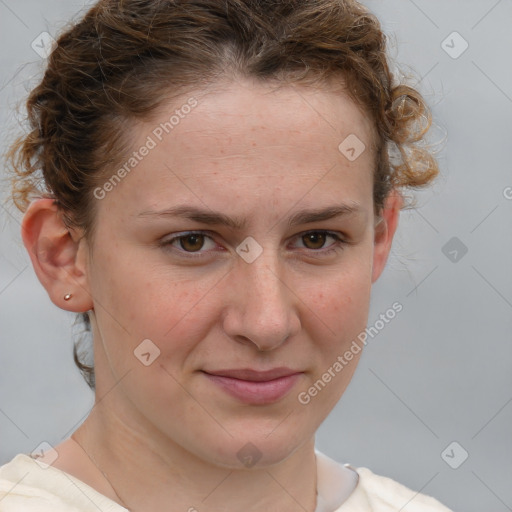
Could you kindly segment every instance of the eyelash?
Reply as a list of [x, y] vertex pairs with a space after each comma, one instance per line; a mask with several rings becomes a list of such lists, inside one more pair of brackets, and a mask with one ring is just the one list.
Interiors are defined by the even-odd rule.
[[[191, 231], [176, 235], [168, 239], [163, 240], [160, 245], [165, 248], [171, 248], [171, 250], [179, 252], [183, 256], [191, 259], [204, 257], [204, 252], [197, 251], [195, 252], [190, 252], [172, 247], [172, 244], [175, 242], [193, 235], [202, 235], [214, 241], [208, 232], [199, 230], [197, 231]], [[327, 250], [319, 249], [305, 249], [313, 252], [314, 255], [319, 254], [322, 256], [326, 256], [338, 250], [343, 250], [343, 246], [348, 244], [349, 242], [339, 236], [337, 233], [325, 230], [310, 230], [296, 235], [297, 239], [310, 234], [324, 234], [334, 239], [335, 243], [330, 246]]]

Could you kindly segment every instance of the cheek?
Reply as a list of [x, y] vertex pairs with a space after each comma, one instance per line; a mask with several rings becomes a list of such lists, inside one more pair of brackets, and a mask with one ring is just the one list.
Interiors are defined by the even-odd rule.
[[331, 343], [333, 339], [338, 344], [359, 333], [366, 325], [369, 307], [371, 284], [371, 268], [360, 268], [339, 272], [322, 280], [322, 286], [313, 283], [305, 291], [304, 295], [307, 299], [306, 304], [311, 311], [310, 318], [320, 324], [324, 326], [323, 330], [330, 334], [326, 343]]
[[[308, 405], [303, 413], [323, 420], [339, 400], [347, 387], [355, 371], [363, 349], [357, 337], [365, 330], [368, 317], [371, 285], [370, 274], [367, 270], [360, 273], [354, 272], [343, 274], [336, 279], [329, 280], [329, 284], [321, 288], [311, 287], [307, 306], [311, 311], [307, 317], [309, 322], [304, 326], [315, 349], [311, 356], [313, 372], [309, 383], [299, 390], [303, 393], [298, 396], [299, 403]], [[312, 413], [310, 406], [317, 412]]]
[[131, 302], [129, 306], [131, 311], [130, 322], [162, 342], [164, 346], [170, 344], [174, 345], [173, 340], [180, 340], [195, 339], [199, 333], [203, 333], [214, 319], [216, 307], [213, 299], [216, 295], [215, 290], [215, 284], [218, 280], [218, 276], [192, 280], [188, 279], [182, 279], [174, 274], [166, 279], [161, 272], [154, 276], [150, 273], [146, 274], [146, 295]]
[[95, 302], [95, 308], [102, 307], [111, 315], [111, 322], [120, 324], [117, 327], [126, 331], [135, 336], [149, 337], [150, 334], [160, 337], [181, 321], [207, 293], [214, 283], [210, 283], [211, 279], [191, 280], [186, 277], [185, 273], [175, 269], [171, 272], [168, 267], [162, 266], [161, 262], [153, 263], [149, 260], [147, 252], [136, 247], [132, 247], [104, 234], [96, 243], [97, 249], [90, 272], [91, 293]]

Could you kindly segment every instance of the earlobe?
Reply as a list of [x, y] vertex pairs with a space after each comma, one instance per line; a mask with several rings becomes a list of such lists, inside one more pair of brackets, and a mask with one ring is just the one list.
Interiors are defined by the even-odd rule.
[[374, 240], [374, 248], [372, 274], [372, 284], [379, 278], [383, 271], [391, 249], [393, 239], [398, 225], [400, 210], [403, 204], [403, 199], [400, 193], [394, 190], [386, 198], [380, 217], [375, 225]]
[[86, 240], [74, 233], [64, 224], [56, 203], [53, 199], [44, 198], [35, 200], [29, 205], [22, 222], [22, 239], [30, 257], [35, 272], [39, 280], [46, 290], [52, 302], [62, 309], [77, 312], [84, 312], [93, 308], [87, 280]]

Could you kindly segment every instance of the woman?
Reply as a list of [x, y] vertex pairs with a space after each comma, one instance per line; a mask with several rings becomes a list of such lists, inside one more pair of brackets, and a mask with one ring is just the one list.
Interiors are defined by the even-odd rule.
[[38, 277], [57, 307], [85, 315], [93, 334], [94, 368], [75, 358], [96, 393], [96, 404], [83, 424], [63, 443], [31, 456], [20, 454], [0, 469], [0, 511], [106, 511], [203, 510], [340, 511], [381, 510], [448, 511], [439, 502], [369, 470], [342, 465], [315, 451], [314, 434], [350, 383], [363, 347], [371, 287], [384, 269], [403, 204], [401, 188], [426, 186], [437, 174], [437, 163], [426, 149], [418, 147], [430, 124], [430, 114], [418, 91], [393, 82], [385, 53], [385, 39], [376, 18], [354, 1], [275, 2], [239, 0], [99, 1], [84, 17], [60, 36], [41, 83], [31, 92], [27, 105], [32, 131], [16, 143], [9, 156], [16, 175], [14, 199], [25, 213], [21, 233]]

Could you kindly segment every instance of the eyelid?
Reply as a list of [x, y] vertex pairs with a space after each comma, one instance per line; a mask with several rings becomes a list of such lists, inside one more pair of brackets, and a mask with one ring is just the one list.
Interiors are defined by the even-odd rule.
[[[294, 238], [300, 239], [304, 236], [311, 233], [322, 233], [327, 236], [329, 236], [335, 239], [336, 243], [328, 247], [336, 246], [338, 244], [348, 243], [344, 235], [338, 232], [326, 230], [326, 229], [316, 229], [311, 230], [307, 230], [297, 234]], [[308, 249], [314, 252], [321, 253], [322, 251], [326, 252], [325, 248], [316, 250]]]
[[[171, 244], [180, 239], [192, 235], [202, 235], [216, 243], [214, 236], [212, 236], [212, 232], [205, 230], [190, 230], [188, 231], [178, 232], [168, 237], [164, 237], [159, 244], [164, 247], [170, 247], [171, 249], [188, 258], [201, 258], [205, 253], [213, 251], [205, 251], [201, 250], [194, 252], [188, 252], [182, 249], [175, 248]], [[326, 248], [314, 249], [302, 248], [312, 253], [313, 254], [324, 255], [332, 251], [339, 249], [343, 249], [343, 245], [347, 245], [351, 243], [342, 233], [337, 232], [324, 229], [310, 229], [298, 233], [293, 236], [294, 239], [298, 239], [310, 233], [322, 233], [335, 239], [335, 242]]]
[[180, 253], [188, 255], [193, 257], [196, 253], [197, 257], [206, 251], [201, 250], [196, 252], [197, 253], [184, 251], [183, 249], [178, 249], [172, 246], [171, 244], [182, 238], [193, 235], [201, 235], [211, 240], [216, 243], [216, 242], [211, 232], [203, 230], [189, 230], [175, 233], [170, 236], [162, 238], [158, 245], [165, 247], [170, 247]]
[[309, 233], [321, 233], [334, 239], [334, 243], [320, 249], [309, 249], [306, 247], [301, 247], [307, 254], [305, 255], [311, 258], [321, 258], [330, 255], [334, 252], [338, 252], [344, 250], [346, 246], [351, 244], [351, 243], [344, 234], [336, 231], [330, 231], [327, 229], [311, 229], [297, 234], [296, 238], [300, 239], [301, 238]]

